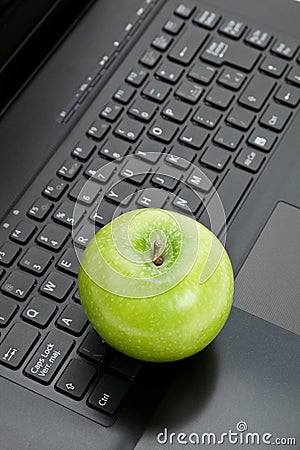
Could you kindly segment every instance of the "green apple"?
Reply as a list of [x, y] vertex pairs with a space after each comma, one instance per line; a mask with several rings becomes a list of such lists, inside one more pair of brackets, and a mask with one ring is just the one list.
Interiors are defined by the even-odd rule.
[[220, 241], [205, 227], [191, 218], [178, 213], [157, 209], [141, 209], [128, 212], [118, 217], [101, 229], [89, 243], [83, 255], [79, 272], [79, 291], [82, 304], [88, 318], [98, 333], [114, 348], [132, 357], [153, 362], [173, 361], [187, 357], [206, 347], [217, 335], [227, 320], [232, 303], [234, 280], [230, 259]]

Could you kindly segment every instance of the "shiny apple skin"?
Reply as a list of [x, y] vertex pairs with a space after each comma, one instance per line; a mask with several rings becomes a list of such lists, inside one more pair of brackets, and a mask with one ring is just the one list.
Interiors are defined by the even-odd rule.
[[[163, 362], [179, 360], [195, 354], [207, 346], [217, 335], [225, 324], [231, 309], [234, 287], [234, 279], [231, 263], [226, 251], [214, 235], [204, 226], [188, 217], [169, 211], [176, 218], [180, 217], [181, 223], [196, 227], [199, 238], [199, 250], [191, 268], [185, 276], [171, 288], [157, 295], [147, 296], [147, 292], [139, 292], [140, 299], [129, 287], [126, 294], [126, 279], [148, 271], [161, 270], [153, 267], [153, 263], [137, 264], [129, 261], [113, 248], [113, 236], [111, 223], [102, 228], [90, 242], [85, 251], [81, 263], [78, 282], [81, 302], [89, 320], [95, 329], [112, 347], [125, 354], [138, 359], [155, 362]], [[124, 296], [113, 293], [114, 278], [110, 278], [111, 290], [104, 289], [90, 274], [105, 270], [99, 257], [99, 248], [106, 257], [106, 261], [113, 266], [115, 270], [124, 270]], [[200, 276], [213, 240], [221, 255], [214, 271], [205, 282], [199, 282]], [[158, 228], [162, 210], [154, 209], [146, 209], [144, 215], [135, 220], [143, 220], [142, 230]], [[123, 233], [126, 216], [135, 212], [129, 212], [115, 219], [113, 231]], [[193, 239], [187, 240], [183, 234], [182, 244], [187, 248], [197, 245]], [[169, 233], [169, 239], [176, 239], [176, 233]], [[166, 272], [166, 278], [172, 269], [172, 264]], [[163, 222], [164, 232], [169, 224]]]

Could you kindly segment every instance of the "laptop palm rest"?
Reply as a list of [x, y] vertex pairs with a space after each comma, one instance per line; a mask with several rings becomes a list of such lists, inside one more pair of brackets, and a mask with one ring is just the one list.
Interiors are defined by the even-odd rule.
[[299, 237], [300, 229], [300, 209], [283, 202], [278, 202], [267, 223], [248, 256], [236, 279], [234, 305], [244, 310], [268, 321], [300, 335], [300, 304], [299, 300], [300, 286], [300, 241]]

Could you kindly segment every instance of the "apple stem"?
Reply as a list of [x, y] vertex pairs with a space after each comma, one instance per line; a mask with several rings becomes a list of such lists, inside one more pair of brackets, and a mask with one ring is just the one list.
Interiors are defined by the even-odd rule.
[[161, 240], [155, 240], [153, 245], [154, 247], [153, 255], [153, 259], [152, 261], [156, 266], [160, 266], [163, 264], [164, 260], [162, 256], [160, 255], [159, 255], [161, 247], [162, 249], [163, 244]]

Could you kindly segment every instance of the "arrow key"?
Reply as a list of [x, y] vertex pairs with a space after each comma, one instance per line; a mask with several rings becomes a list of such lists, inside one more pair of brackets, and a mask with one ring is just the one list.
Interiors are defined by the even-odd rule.
[[63, 330], [68, 332], [74, 335], [81, 335], [88, 323], [87, 318], [81, 306], [76, 304], [69, 304], [63, 311], [56, 323], [58, 327], [62, 328]]
[[271, 56], [267, 56], [264, 60], [260, 66], [260, 69], [264, 72], [274, 77], [278, 78], [282, 75], [285, 70], [287, 66], [286, 62], [283, 60]]
[[92, 381], [96, 375], [96, 369], [92, 365], [87, 362], [76, 359], [72, 359], [69, 364], [57, 382], [55, 386], [58, 391], [75, 399], [75, 400], [79, 400], [83, 397], [89, 386]]

